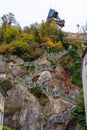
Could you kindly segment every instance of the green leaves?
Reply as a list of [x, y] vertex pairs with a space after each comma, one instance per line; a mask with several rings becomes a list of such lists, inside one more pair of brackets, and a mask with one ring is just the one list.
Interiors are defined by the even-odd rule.
[[42, 91], [41, 87], [37, 86], [34, 87], [30, 89], [32, 90], [30, 90], [32, 94], [33, 93], [36, 97], [40, 97], [42, 93]]
[[16, 37], [19, 33], [19, 30], [17, 28], [9, 26], [9, 27], [6, 28], [4, 35], [4, 39], [6, 43], [9, 43], [16, 39]]
[[12, 86], [8, 81], [5, 80], [1, 82], [1, 84], [4, 89], [4, 90], [8, 91], [9, 90], [13, 87]]
[[75, 118], [80, 125], [81, 128], [85, 128], [83, 129], [85, 130], [86, 124], [85, 118], [85, 114], [84, 101], [83, 92], [82, 94], [81, 92], [80, 97], [79, 99], [76, 99], [77, 105], [76, 109], [73, 113], [74, 118]]
[[78, 53], [77, 54], [77, 50], [73, 48], [69, 49], [69, 55], [76, 61], [81, 60], [81, 59]]
[[15, 42], [14, 41], [11, 45], [10, 49], [10, 53], [12, 53], [16, 55], [20, 56], [25, 53], [29, 52], [29, 44], [19, 41]]
[[62, 64], [63, 68], [67, 70], [71, 75], [71, 79], [72, 83], [80, 87], [82, 86], [81, 70], [82, 62], [81, 64], [81, 59], [78, 53], [77, 54], [77, 50], [73, 48], [72, 47], [69, 51], [67, 58], [66, 56], [63, 62], [62, 60]]
[[4, 126], [3, 125], [3, 130], [12, 130], [10, 127]]

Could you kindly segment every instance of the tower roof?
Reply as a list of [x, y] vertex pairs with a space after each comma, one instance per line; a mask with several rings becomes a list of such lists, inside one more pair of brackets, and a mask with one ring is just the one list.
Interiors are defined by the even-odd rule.
[[50, 9], [48, 15], [47, 19], [48, 18], [51, 18], [49, 17], [56, 18], [57, 20], [61, 20], [60, 19], [58, 16], [58, 12], [53, 9]]

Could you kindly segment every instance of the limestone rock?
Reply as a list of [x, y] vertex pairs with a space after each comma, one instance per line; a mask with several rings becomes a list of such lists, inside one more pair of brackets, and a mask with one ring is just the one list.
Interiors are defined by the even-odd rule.
[[13, 130], [36, 130], [36, 128], [38, 124], [37, 125], [37, 121], [39, 114], [40, 110], [40, 106], [39, 103], [33, 95], [31, 95], [29, 91], [24, 86], [17, 84], [16, 86], [9, 91], [8, 92], [8, 97], [6, 102], [5, 117], [5, 121], [6, 125], [10, 125], [8, 126], [12, 127]]

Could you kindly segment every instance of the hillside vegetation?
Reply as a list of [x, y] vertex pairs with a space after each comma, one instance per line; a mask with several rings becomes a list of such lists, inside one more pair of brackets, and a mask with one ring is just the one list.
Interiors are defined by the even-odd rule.
[[[17, 22], [13, 14], [11, 13], [8, 14], [4, 15], [1, 18], [0, 35], [0, 54], [7, 56], [12, 55], [16, 55], [21, 58], [25, 61], [30, 61], [34, 60], [38, 57], [45, 53], [55, 52], [59, 52], [63, 50], [68, 50], [68, 54], [63, 56], [60, 61], [60, 65], [65, 69], [70, 76], [71, 82], [75, 85], [81, 89], [82, 89], [81, 72], [81, 63], [82, 65], [81, 56], [84, 49], [82, 46], [83, 43], [79, 40], [79, 36], [77, 33], [77, 38], [72, 40], [68, 39], [67, 38], [64, 32], [61, 31], [56, 28], [56, 23], [53, 21], [49, 23], [48, 22], [40, 23], [42, 24], [35, 23], [31, 25], [29, 26], [31, 27], [25, 26], [22, 30], [19, 24]], [[80, 114], [84, 113], [84, 102], [83, 104], [77, 103], [79, 105], [83, 105], [81, 108]], [[75, 111], [74, 115], [79, 117], [78, 115], [78, 111], [79, 110]], [[82, 125], [81, 123], [81, 119], [80, 121], [79, 118], [76, 118], [77, 122], [79, 120], [79, 123]], [[3, 85], [5, 84], [3, 81]], [[84, 126], [85, 128], [85, 125], [82, 126], [82, 127]], [[85, 122], [84, 120], [83, 122]], [[83, 103], [83, 100], [82, 101]], [[77, 108], [78, 110], [78, 107]]]

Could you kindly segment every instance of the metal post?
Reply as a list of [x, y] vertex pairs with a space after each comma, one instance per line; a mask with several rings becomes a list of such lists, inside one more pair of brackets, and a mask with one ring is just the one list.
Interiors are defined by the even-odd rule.
[[42, 120], [41, 123], [41, 130], [43, 130], [43, 113], [41, 111], [40, 115]]

